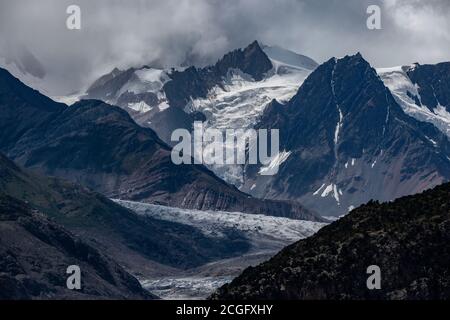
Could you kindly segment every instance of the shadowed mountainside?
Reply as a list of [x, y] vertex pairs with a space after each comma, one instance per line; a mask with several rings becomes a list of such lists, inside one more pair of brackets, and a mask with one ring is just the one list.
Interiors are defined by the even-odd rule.
[[[115, 262], [66, 230], [45, 217], [42, 213], [32, 208], [23, 202], [0, 193], [0, 269], [0, 299], [145, 299], [156, 298], [143, 289], [137, 280]], [[69, 290], [66, 286], [67, 275], [66, 270], [69, 265], [78, 265], [81, 270], [81, 290]]]

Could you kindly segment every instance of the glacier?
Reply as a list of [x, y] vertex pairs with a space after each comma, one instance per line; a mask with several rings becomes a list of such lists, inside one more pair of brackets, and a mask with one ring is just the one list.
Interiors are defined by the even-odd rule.
[[450, 137], [450, 114], [443, 106], [439, 105], [432, 112], [428, 107], [423, 104], [420, 106], [417, 105], [411, 95], [416, 96], [421, 101], [417, 86], [411, 81], [406, 72], [407, 68], [414, 68], [414, 65], [410, 66], [400, 66], [389, 68], [380, 68], [376, 69], [379, 76], [406, 114], [410, 115], [420, 121], [427, 122], [432, 124], [445, 134]]
[[297, 220], [287, 218], [237, 212], [205, 211], [175, 208], [152, 204], [114, 199], [115, 202], [133, 211], [137, 214], [167, 221], [175, 222], [191, 226], [201, 231], [204, 235], [221, 239], [227, 241], [227, 231], [231, 229], [245, 236], [251, 245], [249, 251], [240, 256], [211, 262], [203, 266], [188, 270], [171, 271], [166, 274], [148, 278], [139, 278], [143, 287], [164, 299], [204, 299], [217, 288], [230, 281], [248, 266], [255, 265], [270, 258], [287, 245], [312, 235], [326, 225], [325, 223]]

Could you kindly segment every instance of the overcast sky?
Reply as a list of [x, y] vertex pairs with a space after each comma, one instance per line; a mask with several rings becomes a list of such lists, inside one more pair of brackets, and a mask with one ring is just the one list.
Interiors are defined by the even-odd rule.
[[[146, 64], [175, 65], [185, 62], [200, 64], [211, 63], [229, 50], [244, 46], [256, 39], [266, 44], [281, 46], [309, 56], [319, 62], [359, 51], [374, 67], [384, 67], [414, 63], [432, 63], [450, 60], [450, 0], [134, 0], [0, 0], [0, 56], [21, 60], [32, 67], [32, 72], [43, 77], [42, 85], [53, 94], [64, 94], [81, 89], [97, 77], [116, 66], [122, 68]], [[367, 8], [371, 4], [378, 4], [382, 9], [382, 30], [368, 30], [366, 26]], [[67, 30], [66, 25], [66, 7], [74, 3], [81, 7], [81, 30]]]

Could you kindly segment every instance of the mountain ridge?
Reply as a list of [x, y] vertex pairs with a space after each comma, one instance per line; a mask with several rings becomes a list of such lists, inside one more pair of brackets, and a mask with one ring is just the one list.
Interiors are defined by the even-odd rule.
[[[318, 231], [315, 235], [288, 246], [270, 260], [256, 267], [249, 267], [238, 277], [215, 292], [210, 298], [224, 300], [264, 300], [269, 299], [306, 300], [444, 300], [450, 297], [450, 285], [449, 276], [450, 252], [447, 244], [450, 237], [450, 182], [417, 195], [404, 197], [388, 203], [370, 202], [354, 210], [344, 217]], [[381, 290], [368, 290], [367, 283], [368, 275], [367, 268], [373, 264], [381, 269]]]
[[[20, 96], [11, 96], [15, 90], [9, 90], [5, 93], [0, 90], [0, 123], [4, 129], [0, 138], [0, 149], [19, 164], [45, 175], [55, 175], [86, 186], [110, 197], [138, 201], [146, 201], [166, 205], [178, 206], [194, 209], [206, 209], [279, 215], [296, 218], [321, 219], [297, 203], [254, 199], [222, 181], [202, 165], [176, 165], [172, 163], [170, 155], [172, 149], [159, 139], [153, 130], [138, 126], [124, 109], [113, 107], [97, 100], [84, 100], [69, 107], [41, 98], [57, 108], [41, 114], [40, 109], [50, 108], [44, 103], [23, 103]], [[23, 88], [23, 84], [17, 83], [18, 88]], [[15, 110], [19, 106], [21, 111]]]
[[307, 78], [294, 97], [285, 106], [274, 101], [265, 111], [256, 128], [280, 129], [280, 150], [291, 153], [280, 166], [279, 174], [271, 178], [258, 176], [259, 166], [248, 166], [246, 186], [241, 190], [259, 197], [285, 199], [296, 199], [325, 215], [343, 215], [353, 208], [372, 199], [387, 201], [405, 195], [417, 193], [446, 181], [450, 178], [450, 145], [447, 137], [432, 125], [418, 121], [404, 113], [375, 71], [360, 54], [339, 59], [332, 58], [320, 66]]

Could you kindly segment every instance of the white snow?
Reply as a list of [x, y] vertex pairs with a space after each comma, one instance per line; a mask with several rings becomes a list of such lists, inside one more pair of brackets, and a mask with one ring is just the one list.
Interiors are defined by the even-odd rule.
[[[311, 70], [315, 69], [318, 65], [316, 62], [308, 57], [301, 55], [289, 50], [282, 48], [278, 46], [269, 46], [263, 45], [262, 48], [273, 64], [279, 67], [283, 67], [295, 69], [302, 69]], [[277, 71], [280, 71], [279, 68], [277, 68]]]
[[144, 69], [137, 70], [135, 73], [142, 82], [151, 83], [155, 83], [160, 89], [167, 81], [171, 80], [167, 74], [164, 69], [148, 68], [142, 68]]
[[318, 195], [323, 188], [325, 187], [325, 183], [321, 185], [321, 187], [314, 192], [313, 195]]
[[260, 168], [259, 173], [261, 175], [265, 175], [277, 173], [277, 171], [280, 165], [287, 160], [291, 153], [289, 150], [289, 152], [285, 151], [282, 151], [282, 152], [273, 157], [271, 162], [266, 166]]
[[165, 101], [161, 102], [158, 106], [159, 110], [162, 111], [167, 110], [165, 109], [169, 108], [169, 105], [167, 101]]
[[234, 277], [230, 276], [206, 277], [199, 277], [195, 276], [185, 277], [187, 276], [177, 278], [169, 277], [165, 277], [158, 279], [147, 279], [141, 281], [141, 285], [152, 293], [167, 300], [179, 300], [204, 299], [210, 295], [216, 289], [229, 282], [231, 282]]
[[215, 87], [209, 93], [206, 99], [194, 99], [187, 107], [188, 112], [196, 110], [204, 112], [208, 118], [208, 124], [212, 127], [220, 129], [231, 129], [240, 128], [245, 129], [251, 127], [262, 113], [269, 102], [275, 99], [280, 102], [285, 102], [291, 99], [297, 91], [310, 72], [305, 70], [296, 71], [286, 74], [281, 75], [275, 74], [261, 81], [255, 81], [238, 70], [230, 71], [223, 87]]
[[[6, 59], [0, 55], [0, 67], [5, 69], [15, 77], [17, 78], [26, 85], [38, 91], [47, 96], [51, 96], [50, 92], [45, 89], [47, 80], [45, 76], [42, 79], [34, 76], [32, 74], [28, 73], [14, 62]], [[62, 101], [62, 96], [61, 99]]]
[[82, 95], [76, 94], [72, 94], [74, 95], [60, 96], [51, 96], [50, 98], [55, 101], [58, 102], [63, 103], [69, 106], [72, 105], [80, 100], [80, 96]]
[[337, 144], [338, 142], [339, 134], [342, 127], [343, 117], [342, 111], [341, 110], [338, 105], [339, 119], [339, 121], [336, 126], [334, 138], [334, 143]]
[[403, 67], [395, 67], [393, 68], [385, 68], [377, 69], [378, 74], [385, 84], [390, 90], [394, 97], [406, 114], [410, 115], [420, 121], [428, 122], [433, 124], [446, 135], [450, 137], [450, 114], [443, 106], [439, 105], [432, 111], [425, 105], [420, 106], [416, 105], [414, 99], [410, 98], [407, 93], [408, 91], [413, 95], [417, 96], [420, 102], [421, 100], [417, 86], [413, 84], [404, 70]]
[[143, 101], [139, 101], [141, 102], [133, 103], [128, 103], [128, 108], [132, 109], [136, 111], [138, 111], [142, 113], [147, 112], [153, 109], [152, 108], [152, 107], [147, 104]]
[[[241, 129], [245, 130], [253, 127], [269, 103], [275, 99], [279, 102], [287, 102], [295, 95], [303, 82], [316, 66], [315, 62], [308, 58], [278, 47], [264, 47], [274, 67], [262, 81], [256, 81], [239, 70], [230, 70], [222, 87], [217, 86], [210, 91], [205, 99], [193, 99], [186, 107], [186, 111], [201, 111], [208, 118], [204, 128], [214, 128], [222, 130], [231, 129]], [[212, 165], [208, 167], [226, 181], [239, 187], [243, 182], [243, 174], [241, 166], [225, 165]]]
[[[162, 111], [168, 108], [167, 100], [163, 91], [162, 91], [164, 84], [170, 80], [170, 78], [166, 70], [162, 69], [144, 67], [134, 72], [135, 77], [123, 85], [118, 92], [114, 93], [114, 97], [117, 98], [124, 93], [128, 92], [136, 94], [149, 93], [154, 93], [158, 99], [158, 109]], [[153, 109], [143, 101], [129, 104], [128, 107], [139, 112], [144, 113]], [[113, 97], [109, 102], [113, 104], [117, 102]]]
[[329, 221], [333, 222], [338, 220], [342, 217], [340, 216], [323, 216], [323, 218], [327, 219]]
[[[343, 194], [342, 190], [337, 187], [337, 185], [332, 183], [333, 184], [330, 184], [325, 188], [321, 194], [321, 197], [324, 198], [330, 195], [335, 199], [338, 205], [340, 205], [340, 196], [344, 195]], [[314, 191], [313, 195], [318, 195], [324, 186], [326, 184], [323, 184], [315, 193]]]
[[372, 167], [373, 169], [376, 164], [377, 162], [376, 158], [371, 165], [371, 169]]
[[437, 146], [437, 142], [432, 139], [429, 137], [425, 135], [425, 138], [435, 146]]
[[340, 197], [338, 196], [342, 195], [342, 192], [340, 190], [339, 191], [336, 185], [334, 183], [333, 186], [333, 194], [335, 199], [338, 204], [340, 204]]
[[220, 237], [227, 228], [232, 228], [235, 230], [243, 232], [252, 244], [253, 248], [266, 249], [283, 246], [287, 244], [312, 235], [325, 225], [324, 223], [290, 219], [289, 218], [269, 216], [256, 214], [249, 214], [238, 212], [206, 211], [183, 209], [143, 203], [119, 200], [114, 200], [119, 204], [134, 211], [139, 214], [150, 216], [158, 219], [181, 223], [192, 226], [198, 229], [208, 236]]
[[126, 83], [118, 92], [117, 97], [123, 93], [128, 91], [136, 94], [143, 93], [151, 92], [156, 94], [162, 89], [164, 84], [170, 79], [165, 70], [152, 68], [141, 68], [133, 73], [137, 76], [133, 80]]

